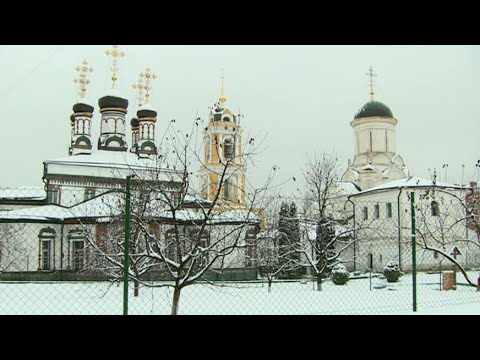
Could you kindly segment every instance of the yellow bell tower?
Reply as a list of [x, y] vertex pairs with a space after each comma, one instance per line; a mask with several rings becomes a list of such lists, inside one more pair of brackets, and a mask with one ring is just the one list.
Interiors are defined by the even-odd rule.
[[209, 116], [209, 122], [204, 132], [204, 146], [202, 166], [199, 172], [200, 182], [199, 181], [201, 198], [214, 202], [218, 195], [218, 204], [223, 207], [246, 208], [246, 165], [243, 156], [241, 128], [238, 122], [240, 118], [232, 112], [225, 104], [227, 101], [224, 91], [224, 74], [222, 69], [221, 84], [221, 94], [217, 102], [210, 111]]

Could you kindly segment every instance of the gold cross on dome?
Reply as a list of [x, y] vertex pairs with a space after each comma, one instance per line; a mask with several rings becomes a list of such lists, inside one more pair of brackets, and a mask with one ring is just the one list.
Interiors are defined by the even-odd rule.
[[137, 93], [138, 107], [141, 107], [143, 103], [144, 99], [144, 89], [145, 91], [144, 78], [145, 76], [142, 72], [139, 77], [139, 79], [137, 83], [133, 84], [133, 88], [137, 90]]
[[370, 91], [371, 101], [375, 100], [374, 99], [374, 78], [378, 76], [374, 71], [372, 66], [370, 66], [369, 70], [366, 74], [370, 79], [370, 83], [371, 93]]
[[148, 103], [150, 95], [150, 91], [152, 90], [151, 83], [157, 76], [155, 73], [154, 74], [148, 66], [145, 70], [145, 73], [142, 73], [141, 76], [144, 75], [145, 79], [145, 83], [144, 87], [145, 93], [145, 103]]
[[79, 85], [79, 90], [78, 94], [79, 94], [81, 98], [85, 98], [86, 95], [87, 85], [90, 84], [90, 80], [88, 78], [88, 74], [94, 71], [94, 69], [93, 68], [88, 66], [88, 62], [84, 59], [79, 67], [78, 65], [75, 69], [79, 73], [79, 77], [75, 79], [74, 80], [75, 83]]
[[221, 95], [219, 99], [220, 104], [222, 104], [223, 105], [227, 100], [224, 93], [224, 68], [222, 68], [221, 71]]
[[119, 71], [118, 64], [118, 58], [126, 56], [124, 52], [120, 50], [118, 45], [112, 45], [112, 49], [106, 50], [105, 53], [107, 56], [112, 57], [112, 64], [110, 68], [110, 69], [112, 73], [112, 89], [115, 88], [115, 84], [118, 79], [117, 77], [118, 69]]

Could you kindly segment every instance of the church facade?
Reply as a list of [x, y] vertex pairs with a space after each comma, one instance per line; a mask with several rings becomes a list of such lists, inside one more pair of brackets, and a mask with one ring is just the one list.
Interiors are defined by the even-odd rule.
[[[149, 234], [165, 246], [165, 256], [176, 256], [171, 243], [192, 235], [207, 220], [208, 226], [202, 226], [202, 233], [193, 235], [201, 241], [201, 247], [208, 247], [211, 238], [224, 236], [224, 242], [244, 242], [254, 237], [258, 224], [257, 216], [249, 214], [245, 206], [245, 170], [242, 156], [241, 135], [235, 136], [240, 128], [232, 111], [228, 109], [214, 110], [222, 113], [221, 122], [213, 122], [208, 131], [210, 139], [211, 158], [205, 159], [207, 166], [201, 173], [210, 188], [202, 200], [189, 186], [190, 182], [184, 169], [172, 166], [168, 158], [159, 152], [156, 134], [157, 113], [150, 101], [151, 82], [157, 77], [147, 67], [134, 87], [137, 91], [138, 110], [133, 118], [127, 119], [130, 101], [116, 90], [120, 59], [124, 54], [115, 46], [106, 52], [112, 59], [112, 88], [98, 100], [99, 123], [95, 123], [95, 107], [86, 98], [89, 73], [94, 71], [85, 60], [77, 69], [80, 100], [74, 106], [70, 121], [71, 126], [69, 156], [45, 161], [43, 168], [44, 189], [37, 189], [32, 197], [26, 192], [19, 194], [20, 190], [0, 193], [0, 272], [70, 272], [79, 273], [95, 271], [99, 250], [107, 249], [106, 243], [114, 238], [110, 225], [124, 215], [126, 181], [127, 177], [133, 178], [132, 201], [147, 192], [151, 198], [144, 204], [150, 223], [148, 227]], [[246, 267], [245, 248], [228, 252], [228, 260], [213, 265], [234, 268]], [[217, 202], [211, 196], [217, 190], [220, 194], [219, 202], [221, 210], [215, 212], [205, 221], [206, 211]], [[227, 152], [214, 154], [213, 138], [226, 144]], [[92, 128], [99, 125], [100, 132], [97, 140], [92, 138]], [[220, 183], [218, 175], [223, 170], [227, 174]], [[189, 246], [199, 247], [182, 242], [185, 252]], [[221, 158], [227, 161], [222, 164], [216, 161]]]
[[458, 258], [459, 263], [468, 268], [480, 264], [480, 257], [478, 217], [471, 221], [470, 216], [472, 211], [467, 205], [467, 200], [476, 189], [476, 184], [472, 186], [450, 184], [437, 182], [435, 173], [431, 180], [411, 176], [404, 160], [397, 151], [396, 128], [399, 122], [394, 116], [392, 111], [387, 105], [374, 99], [374, 72], [370, 67], [369, 75], [371, 88], [370, 101], [363, 105], [350, 123], [353, 130], [354, 157], [332, 191], [332, 199], [333, 211], [340, 217], [344, 217], [354, 231], [353, 245], [343, 255], [349, 259], [350, 270], [364, 270], [373, 269], [380, 272], [390, 262], [396, 262], [402, 270], [412, 270], [412, 213], [411, 204], [413, 199], [415, 209], [417, 242], [421, 256], [417, 264], [418, 269], [437, 269], [448, 263], [441, 254], [449, 254], [452, 248], [457, 247], [464, 255]]

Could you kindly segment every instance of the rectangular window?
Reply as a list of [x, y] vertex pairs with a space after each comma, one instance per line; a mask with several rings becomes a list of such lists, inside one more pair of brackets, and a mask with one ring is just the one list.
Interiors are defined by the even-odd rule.
[[226, 180], [224, 184], [224, 198], [228, 201], [233, 201], [234, 199], [234, 190], [233, 181], [231, 180]]
[[368, 220], [368, 207], [363, 207], [363, 220]]
[[41, 270], [51, 270], [51, 241], [42, 241], [41, 244]]
[[83, 269], [85, 265], [85, 245], [84, 241], [72, 241], [72, 265], [73, 271], [79, 271]]
[[89, 188], [85, 189], [84, 198], [85, 202], [87, 200], [93, 199], [91, 198], [95, 197], [95, 189], [87, 189]]
[[209, 185], [208, 180], [208, 176], [203, 176], [202, 178], [202, 182], [201, 195], [202, 199], [208, 199], [208, 187]]
[[47, 193], [47, 200], [48, 204], [59, 204], [60, 202], [60, 189], [55, 187], [50, 187], [52, 188], [48, 188]]
[[374, 207], [374, 217], [375, 219], [379, 219], [380, 215], [379, 217], [380, 213], [380, 208], [379, 204], [375, 204]]
[[387, 218], [392, 218], [392, 203], [388, 203], [387, 202], [386, 207]]
[[431, 202], [431, 216], [439, 216], [439, 206], [438, 202], [434, 200], [434, 201]]
[[370, 130], [369, 134], [370, 140], [369, 138], [370, 142], [370, 152], [373, 152], [373, 142], [372, 137], [372, 133]]

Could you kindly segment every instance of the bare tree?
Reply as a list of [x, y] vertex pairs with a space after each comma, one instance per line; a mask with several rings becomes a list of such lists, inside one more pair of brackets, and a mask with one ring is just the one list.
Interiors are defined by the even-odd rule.
[[478, 215], [479, 201], [478, 190], [473, 187], [465, 190], [453, 190], [438, 188], [430, 189], [421, 195], [416, 205], [417, 220], [416, 225], [417, 243], [421, 249], [431, 252], [447, 260], [462, 273], [466, 281], [472, 286], [477, 286], [477, 281], [470, 279], [466, 268], [452, 251], [457, 246], [480, 257], [480, 229], [478, 221]]
[[28, 258], [24, 261], [23, 260], [25, 256], [28, 256], [28, 252], [25, 245], [18, 240], [18, 234], [27, 232], [25, 224], [20, 223], [2, 222], [0, 225], [0, 272], [13, 271], [17, 271], [23, 267], [17, 263], [26, 262], [28, 267]]
[[[247, 231], [259, 227], [261, 208], [258, 196], [267, 189], [268, 183], [258, 189], [248, 188], [246, 204], [240, 205], [231, 199], [225, 189], [230, 180], [239, 172], [245, 170], [247, 164], [251, 164], [257, 152], [257, 147], [251, 137], [241, 145], [243, 152], [233, 152], [230, 156], [222, 158], [219, 165], [212, 170], [203, 161], [199, 147], [196, 143], [199, 119], [197, 118], [191, 132], [184, 135], [171, 124], [165, 137], [170, 143], [159, 146], [164, 152], [156, 161], [156, 165], [142, 173], [132, 168], [132, 174], [136, 176], [132, 189], [129, 277], [134, 281], [136, 290], [141, 283], [147, 286], [174, 288], [171, 314], [178, 314], [182, 289], [202, 279], [212, 270], [220, 271], [231, 266], [244, 266], [246, 262], [245, 250]], [[118, 210], [123, 208], [124, 196], [112, 207], [117, 209], [117, 214], [109, 223], [112, 228], [104, 240], [93, 239], [89, 242], [118, 275], [123, 269], [123, 256], [124, 242], [121, 230], [125, 214]], [[211, 200], [200, 200], [192, 180], [194, 169], [198, 164], [208, 171], [214, 172], [217, 182], [210, 187], [214, 195]], [[146, 277], [147, 273], [157, 273], [151, 270], [157, 270], [161, 276], [152, 278], [162, 281], [149, 281]], [[215, 143], [215, 151], [220, 152], [222, 143]]]
[[[333, 191], [335, 182], [338, 178], [337, 169], [337, 160], [334, 155], [323, 152], [320, 156], [315, 156], [307, 162], [304, 172], [304, 178], [306, 185], [306, 199], [309, 204], [303, 222], [303, 241], [292, 245], [296, 252], [301, 254], [301, 265], [310, 267], [317, 278], [317, 289], [322, 290], [322, 282], [339, 259], [341, 254], [353, 243], [350, 238], [352, 232], [351, 228], [345, 226], [345, 220], [336, 213], [333, 201]], [[308, 235], [314, 230], [315, 236]]]

